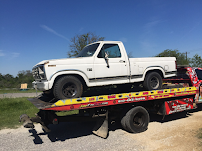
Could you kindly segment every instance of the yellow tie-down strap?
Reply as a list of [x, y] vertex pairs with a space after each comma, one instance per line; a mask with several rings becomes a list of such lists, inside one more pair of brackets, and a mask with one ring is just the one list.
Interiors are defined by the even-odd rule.
[[76, 104], [87, 103], [101, 101], [120, 99], [124, 99], [128, 98], [137, 97], [149, 96], [151, 98], [168, 98], [169, 96], [171, 97], [175, 96], [173, 95], [174, 93], [176, 97], [178, 95], [187, 95], [194, 94], [197, 89], [195, 88], [197, 87], [187, 87], [183, 88], [179, 88], [167, 89], [160, 90], [142, 91], [138, 92], [122, 93], [118, 94], [104, 95], [88, 97], [76, 98], [71, 99], [59, 100], [52, 105], [51, 107], [62, 106]]

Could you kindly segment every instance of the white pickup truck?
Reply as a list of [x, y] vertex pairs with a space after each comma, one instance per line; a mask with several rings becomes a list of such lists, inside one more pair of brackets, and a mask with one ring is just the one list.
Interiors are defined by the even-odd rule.
[[176, 57], [160, 57], [138, 58], [128, 58], [125, 48], [122, 42], [116, 41], [100, 41], [88, 45], [84, 48], [76, 58], [69, 58], [53, 60], [46, 60], [39, 63], [33, 67], [32, 72], [35, 79], [33, 86], [39, 90], [44, 91], [51, 91], [56, 99], [64, 99], [69, 98], [82, 97], [83, 89], [89, 87], [124, 84], [127, 85], [142, 82], [144, 87], [148, 90], [153, 90], [160, 89], [162, 84], [162, 78], [166, 78], [176, 76]]

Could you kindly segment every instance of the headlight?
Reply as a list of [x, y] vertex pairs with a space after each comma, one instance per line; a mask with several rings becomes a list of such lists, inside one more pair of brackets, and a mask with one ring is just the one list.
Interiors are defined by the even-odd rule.
[[44, 66], [44, 65], [37, 65], [39, 66], [35, 66], [32, 70], [32, 73], [35, 80], [41, 80], [46, 79], [45, 71]]

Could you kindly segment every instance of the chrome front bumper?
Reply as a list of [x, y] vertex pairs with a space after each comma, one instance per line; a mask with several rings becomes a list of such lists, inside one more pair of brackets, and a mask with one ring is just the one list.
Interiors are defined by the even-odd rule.
[[33, 89], [34, 88], [38, 90], [43, 91], [49, 90], [49, 82], [47, 81], [41, 82], [36, 81], [32, 82]]

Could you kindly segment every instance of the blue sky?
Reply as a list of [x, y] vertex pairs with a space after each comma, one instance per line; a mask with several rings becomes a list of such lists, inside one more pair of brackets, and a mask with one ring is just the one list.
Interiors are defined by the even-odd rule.
[[43, 60], [65, 58], [67, 57], [67, 52], [69, 51], [70, 39], [77, 34], [82, 34], [88, 32], [93, 32], [98, 35], [105, 37], [105, 40], [109, 40], [122, 41], [127, 51], [132, 53], [133, 57], [151, 57], [156, 55], [166, 49], [178, 49], [181, 53], [188, 52], [188, 57], [193, 57], [196, 53], [202, 57], [202, 0], [116, 0], [112, 1], [108, 0], [0, 0], [0, 74], [6, 74], [17, 75], [18, 71], [25, 70], [31, 70], [34, 65]]

